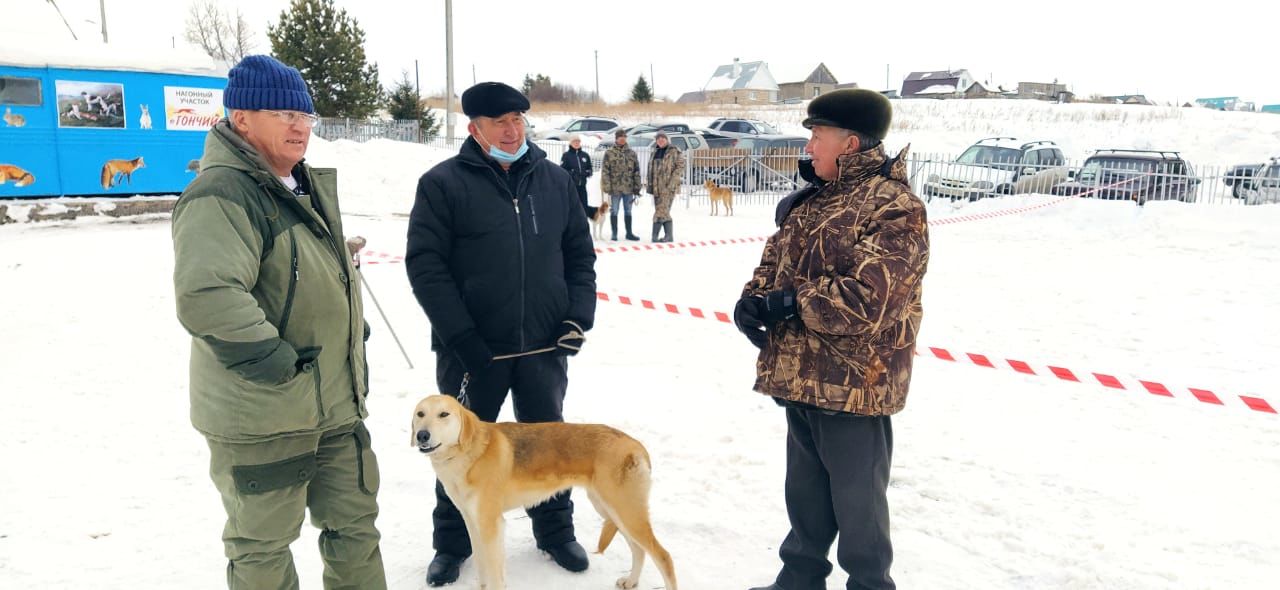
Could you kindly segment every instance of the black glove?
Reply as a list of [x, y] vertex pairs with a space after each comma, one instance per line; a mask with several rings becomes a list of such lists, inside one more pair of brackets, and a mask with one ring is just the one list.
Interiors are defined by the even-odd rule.
[[737, 303], [734, 310], [734, 324], [748, 339], [753, 345], [762, 350], [767, 342], [767, 337], [765, 325], [759, 318], [764, 306], [764, 299], [757, 296], [744, 296]]
[[581, 327], [575, 322], [568, 320], [563, 320], [560, 326], [555, 343], [557, 348], [552, 353], [559, 356], [572, 356], [577, 354], [580, 350], [585, 341], [585, 334]]
[[796, 312], [795, 291], [790, 289], [770, 291], [763, 299], [764, 304], [759, 317], [768, 326], [795, 316]]
[[463, 366], [464, 370], [469, 373], [478, 371], [488, 367], [492, 363], [493, 355], [481, 336], [475, 330], [470, 330], [458, 338], [450, 347]]

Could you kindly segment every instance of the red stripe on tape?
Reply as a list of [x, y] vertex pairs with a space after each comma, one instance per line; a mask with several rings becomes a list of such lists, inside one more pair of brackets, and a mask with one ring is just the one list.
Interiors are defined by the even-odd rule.
[[1194, 388], [1189, 388], [1189, 390], [1196, 399], [1202, 402], [1220, 405], [1224, 405], [1220, 398], [1211, 391]]
[[674, 314], [678, 314], [679, 312], [677, 306], [670, 304], [665, 304], [665, 307], [667, 311]]
[[1173, 394], [1163, 384], [1140, 380], [1139, 381], [1147, 391], [1153, 394], [1169, 397], [1173, 397]]
[[1049, 366], [1050, 371], [1057, 377], [1060, 379], [1075, 382], [1079, 382], [1079, 379], [1069, 370], [1061, 367]]
[[646, 300], [640, 300], [643, 307], [650, 310], [655, 309], [654, 301]]
[[689, 311], [692, 316], [701, 319], [705, 319], [705, 317], [700, 309], [696, 308], [690, 308]]
[[1240, 399], [1251, 409], [1257, 411], [1274, 414], [1278, 412], [1270, 404], [1261, 398], [1249, 396], [1239, 395]]
[[1094, 377], [1104, 386], [1111, 388], [1125, 390], [1125, 386], [1121, 383], [1114, 376], [1097, 373], [1093, 373]]
[[1007, 360], [1008, 364], [1017, 372], [1032, 375], [1036, 375], [1035, 371], [1025, 362], [1013, 360]]
[[930, 351], [938, 358], [944, 360], [951, 361], [955, 362], [955, 358], [947, 351], [943, 349], [932, 347], [930, 347]]
[[730, 323], [730, 318], [726, 313], [722, 312], [715, 312], [716, 319], [722, 322], [726, 323]]
[[606, 301], [606, 302], [611, 300], [608, 294], [601, 292], [597, 292], [597, 297], [599, 300]]
[[620, 303], [624, 304], [625, 305], [631, 305], [632, 303], [631, 299], [629, 297], [623, 296], [619, 296], [618, 298]]
[[967, 355], [973, 363], [979, 366], [990, 368], [995, 368], [989, 359], [983, 355], [971, 353], [966, 353]]

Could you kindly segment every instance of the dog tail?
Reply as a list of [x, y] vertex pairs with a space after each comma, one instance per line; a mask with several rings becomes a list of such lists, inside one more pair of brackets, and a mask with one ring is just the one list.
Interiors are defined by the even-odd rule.
[[599, 540], [596, 554], [602, 554], [611, 543], [618, 531], [618, 528], [612, 520], [605, 519]]

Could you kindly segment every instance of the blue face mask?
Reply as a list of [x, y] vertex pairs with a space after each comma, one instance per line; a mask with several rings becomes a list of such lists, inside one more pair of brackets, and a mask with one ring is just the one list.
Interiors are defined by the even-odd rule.
[[[512, 164], [520, 159], [528, 150], [528, 146], [527, 141], [521, 144], [515, 155], [501, 150], [491, 143], [488, 153], [492, 158], [501, 163], [506, 164]], [[487, 143], [489, 143], [488, 138], [484, 138]], [[483, 139], [483, 134], [480, 135]]]

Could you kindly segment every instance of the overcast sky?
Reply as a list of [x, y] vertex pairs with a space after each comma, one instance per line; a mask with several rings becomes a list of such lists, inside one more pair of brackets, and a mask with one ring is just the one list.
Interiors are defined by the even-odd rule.
[[[1274, 26], [1280, 11], [1274, 3], [1229, 0], [1185, 8], [1112, 0], [1076, 0], [1070, 3], [1002, 0], [885, 2], [853, 2], [845, 0], [702, 2], [690, 0], [613, 1], [454, 0], [453, 7], [455, 85], [461, 90], [475, 81], [496, 80], [518, 85], [526, 73], [544, 73], [555, 81], [594, 90], [596, 84], [595, 51], [599, 50], [599, 89], [605, 100], [622, 101], [639, 76], [652, 73], [656, 93], [672, 97], [702, 88], [718, 64], [766, 60], [779, 82], [802, 76], [823, 61], [840, 81], [875, 89], [898, 88], [907, 72], [967, 68], [977, 80], [1012, 88], [1020, 81], [1063, 82], [1079, 95], [1142, 93], [1155, 100], [1185, 102], [1199, 97], [1236, 96], [1262, 104], [1280, 103], [1280, 81], [1274, 74]], [[378, 64], [385, 85], [391, 85], [406, 69], [412, 78], [417, 58], [423, 94], [442, 92], [445, 86], [445, 0], [337, 0], [367, 33], [366, 57]], [[165, 47], [182, 39], [188, 0], [105, 0], [110, 40]], [[221, 6], [241, 9], [258, 36], [260, 52], [270, 53], [265, 25], [276, 22], [289, 0], [219, 0]], [[99, 37], [99, 0], [55, 0], [81, 37]], [[20, 5], [64, 29], [44, 0], [0, 0], [5, 6]], [[19, 19], [7, 18], [0, 31], [31, 25]]]

